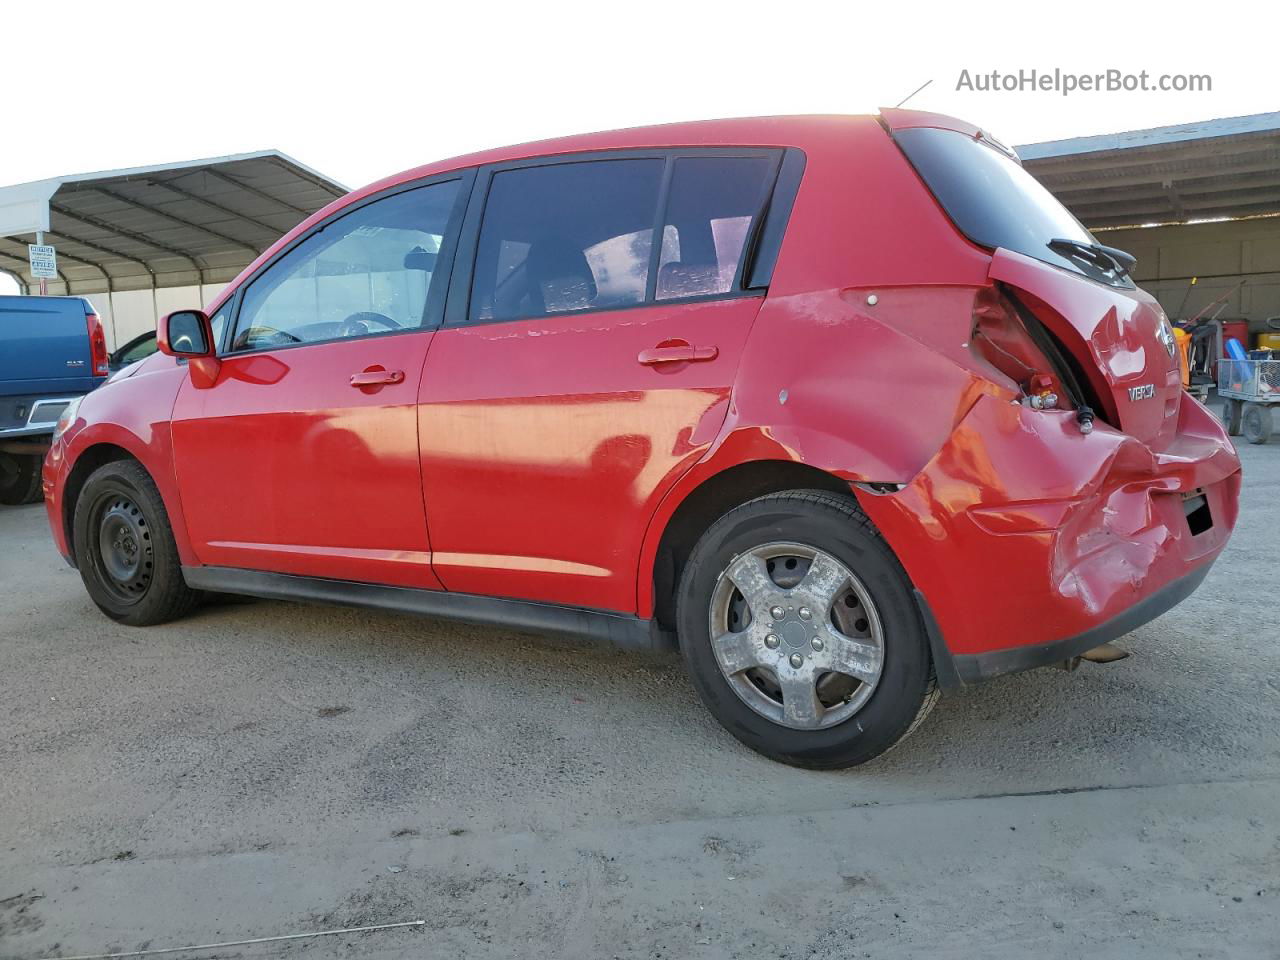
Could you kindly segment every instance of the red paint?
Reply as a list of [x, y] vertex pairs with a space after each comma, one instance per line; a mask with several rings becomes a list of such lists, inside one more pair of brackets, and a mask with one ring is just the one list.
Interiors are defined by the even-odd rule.
[[[423, 482], [438, 576], [452, 590], [628, 611], [636, 610], [636, 563], [646, 524], [660, 498], [707, 450], [724, 420], [742, 349], [763, 297], [740, 297], [708, 303], [648, 307], [445, 329], [435, 334], [422, 380], [419, 415], [423, 461]], [[645, 364], [643, 355], [679, 335], [717, 354], [704, 359]]]
[[[189, 536], [201, 563], [417, 587], [439, 587], [431, 568], [418, 453], [416, 390], [432, 333], [414, 332], [393, 336], [346, 340], [223, 358], [216, 382], [207, 389], [184, 383], [173, 406], [172, 433], [178, 480], [185, 501]], [[398, 383], [353, 384], [351, 380], [378, 368], [401, 374]]]
[[[227, 288], [226, 299], [280, 248], [336, 210], [387, 187], [456, 169], [544, 154], [660, 146], [796, 146], [808, 162], [768, 295], [495, 323], [280, 349], [180, 366], [160, 355], [89, 397], [46, 463], [46, 487], [55, 540], [65, 555], [62, 492], [71, 464], [95, 443], [117, 443], [151, 470], [168, 506], [183, 561], [522, 598], [652, 615], [654, 559], [665, 527], [683, 500], [715, 474], [751, 461], [785, 460], [814, 466], [846, 481], [903, 484], [896, 493], [855, 492], [928, 601], [952, 652], [974, 653], [1065, 638], [1092, 627], [1217, 556], [1236, 521], [1239, 462], [1218, 422], [1177, 388], [1176, 366], [1155, 335], [1162, 314], [1146, 293], [1110, 288], [1020, 255], [979, 249], [958, 233], [874, 117], [818, 117], [720, 121], [614, 132], [497, 150], [422, 167], [355, 192], [300, 225]], [[1037, 411], [1017, 402], [1020, 387], [970, 344], [977, 311], [1004, 337], [1000, 290], [1013, 294], [1075, 354], [1099, 405], [1094, 433], [1084, 436], [1072, 411]], [[1196, 490], [1208, 496], [1214, 528], [1193, 538], [1182, 516], [1181, 494]], [[976, 135], [977, 128], [939, 115], [887, 110], [889, 126], [944, 126]], [[1154, 395], [1134, 402], [1129, 389], [1148, 384]]]

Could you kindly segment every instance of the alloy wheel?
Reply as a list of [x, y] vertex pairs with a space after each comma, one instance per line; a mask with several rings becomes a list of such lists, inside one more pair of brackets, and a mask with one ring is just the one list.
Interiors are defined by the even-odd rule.
[[879, 614], [866, 588], [846, 565], [822, 550], [796, 542], [773, 542], [752, 549], [734, 558], [714, 585], [709, 613], [712, 649], [719, 667], [736, 694], [755, 712], [784, 727], [807, 730], [824, 729], [846, 721], [864, 706], [874, 691], [884, 667], [884, 635]]

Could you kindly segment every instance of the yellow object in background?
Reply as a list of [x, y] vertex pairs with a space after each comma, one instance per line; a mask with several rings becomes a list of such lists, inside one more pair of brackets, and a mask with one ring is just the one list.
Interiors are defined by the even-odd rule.
[[1190, 349], [1191, 335], [1183, 329], [1175, 327], [1174, 334], [1178, 352], [1179, 364], [1181, 372], [1182, 384], [1185, 389], [1190, 384], [1189, 349]]
[[1270, 332], [1264, 332], [1257, 335], [1257, 349], [1263, 349], [1280, 350], [1280, 333]]

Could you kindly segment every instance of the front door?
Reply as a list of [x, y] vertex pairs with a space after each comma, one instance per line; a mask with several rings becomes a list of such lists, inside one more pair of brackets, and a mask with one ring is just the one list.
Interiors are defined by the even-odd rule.
[[184, 382], [172, 418], [175, 462], [192, 546], [203, 564], [417, 587], [439, 587], [433, 574], [421, 487], [415, 403], [424, 361], [443, 305], [451, 232], [463, 190], [457, 179], [402, 190], [362, 204], [317, 228], [259, 273], [239, 292], [235, 321], [214, 386], [202, 389]]
[[778, 157], [768, 151], [744, 151], [739, 155], [635, 156], [521, 166], [492, 173], [475, 244], [474, 268], [455, 271], [467, 288], [450, 292], [450, 322], [434, 336], [420, 390], [420, 427], [424, 484], [436, 571], [447, 590], [623, 611], [636, 610], [636, 571], [641, 539], [659, 498], [705, 452], [724, 420], [740, 354], [762, 297], [742, 288], [743, 253], [772, 181]]

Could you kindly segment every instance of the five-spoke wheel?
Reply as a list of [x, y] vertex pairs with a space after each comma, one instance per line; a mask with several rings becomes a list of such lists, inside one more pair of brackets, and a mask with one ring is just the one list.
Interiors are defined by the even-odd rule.
[[842, 562], [818, 548], [794, 542], [772, 542], [753, 548], [733, 559], [716, 584], [710, 606], [710, 629], [715, 659], [735, 692], [757, 713], [784, 726], [807, 730], [837, 725], [855, 714], [870, 698], [881, 675], [884, 659], [884, 635], [877, 609], [864, 585]]
[[819, 768], [849, 767], [885, 752], [921, 722], [937, 696], [927, 637], [909, 578], [852, 496], [818, 491], [790, 491], [762, 497], [729, 511], [702, 536], [685, 563], [677, 598], [677, 627], [692, 679], [705, 704], [729, 732], [757, 751], [786, 763]]

